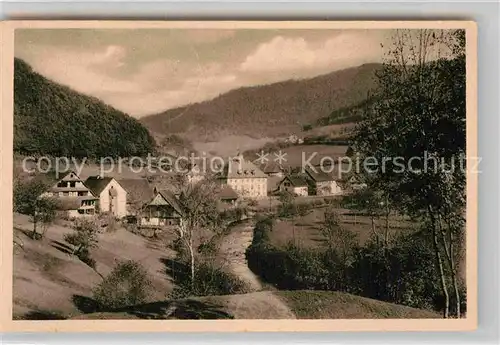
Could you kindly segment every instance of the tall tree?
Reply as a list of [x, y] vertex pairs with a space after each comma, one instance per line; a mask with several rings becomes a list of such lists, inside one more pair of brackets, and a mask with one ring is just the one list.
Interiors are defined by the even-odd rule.
[[365, 172], [370, 175], [374, 188], [384, 191], [392, 203], [411, 216], [424, 219], [430, 228], [443, 296], [445, 301], [443, 316], [448, 318], [450, 299], [448, 289], [450, 271], [456, 304], [456, 317], [460, 316], [460, 299], [457, 280], [454, 250], [464, 228], [465, 188], [465, 172], [460, 162], [465, 155], [465, 32], [461, 30], [456, 31], [438, 30], [397, 30], [384, 67], [378, 75], [380, 94], [376, 101], [366, 109], [362, 120], [356, 128], [355, 140], [355, 150], [365, 157], [372, 157], [380, 165]]
[[182, 249], [187, 251], [191, 278], [191, 283], [194, 284], [195, 278], [196, 252], [195, 245], [195, 236], [204, 228], [213, 228], [220, 225], [220, 218], [218, 210], [216, 197], [217, 183], [207, 178], [197, 183], [186, 183], [183, 187], [179, 197], [179, 201], [183, 212], [180, 224], [177, 228], [177, 233], [179, 241], [182, 245]]
[[[44, 181], [36, 178], [26, 181], [15, 180], [14, 185], [14, 211], [31, 216], [33, 224], [32, 239], [38, 239], [42, 238], [46, 231], [48, 226], [56, 219], [56, 212], [59, 205], [58, 201], [55, 198], [43, 196], [43, 193], [48, 190], [49, 185]], [[40, 223], [42, 230], [39, 234], [37, 227]]]

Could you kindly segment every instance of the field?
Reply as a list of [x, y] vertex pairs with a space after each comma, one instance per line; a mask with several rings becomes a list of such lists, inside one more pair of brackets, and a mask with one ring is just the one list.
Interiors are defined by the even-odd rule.
[[[321, 232], [321, 227], [324, 221], [325, 206], [311, 210], [306, 216], [300, 218], [281, 220], [277, 221], [270, 235], [271, 242], [278, 246], [283, 246], [291, 241], [298, 245], [308, 248], [315, 248], [324, 245], [324, 238]], [[357, 235], [358, 242], [362, 244], [369, 240], [372, 233], [370, 216], [356, 215], [345, 209], [339, 209], [337, 210], [341, 217], [343, 226]], [[414, 224], [409, 221], [398, 216], [391, 216], [389, 220], [390, 232], [390, 236], [407, 231], [412, 231]], [[385, 220], [382, 219], [376, 220], [376, 230], [381, 234], [385, 228]]]
[[313, 165], [320, 165], [321, 159], [325, 158], [324, 163], [325, 165], [331, 161], [331, 159], [335, 160], [346, 155], [347, 146], [323, 145], [295, 145], [282, 149], [282, 153], [286, 153], [285, 157], [287, 166], [296, 167], [301, 167], [303, 160], [308, 161]]
[[201, 154], [214, 155], [224, 158], [235, 156], [240, 151], [242, 152], [260, 147], [274, 140], [271, 138], [255, 138], [245, 135], [229, 135], [217, 141], [212, 141], [204, 142], [194, 141], [193, 144], [194, 148]]
[[304, 133], [306, 137], [325, 137], [331, 139], [343, 139], [347, 138], [349, 132], [353, 130], [355, 126], [355, 123], [348, 123], [344, 124], [336, 124], [318, 127], [316, 127]]

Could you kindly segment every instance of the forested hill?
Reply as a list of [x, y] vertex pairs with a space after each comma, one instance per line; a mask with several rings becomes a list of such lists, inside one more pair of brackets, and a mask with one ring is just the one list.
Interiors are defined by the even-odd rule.
[[366, 64], [360, 66], [338, 71], [308, 79], [290, 80], [267, 85], [248, 87], [232, 90], [214, 99], [169, 110], [162, 113], [145, 117], [140, 120], [151, 130], [160, 134], [168, 134], [177, 133], [194, 141], [215, 141], [229, 135], [247, 135], [253, 137], [276, 137], [300, 131], [304, 125], [316, 123], [319, 119], [331, 116], [334, 111], [356, 105], [366, 100], [367, 96], [374, 91], [376, 85], [375, 72], [381, 68], [381, 64]]
[[93, 97], [81, 94], [67, 87], [49, 80], [37, 73], [24, 61], [16, 58], [14, 70], [14, 151], [23, 154], [38, 154], [60, 156], [89, 157], [122, 156], [141, 156], [153, 151], [155, 147], [154, 140], [148, 131], [139, 121]]

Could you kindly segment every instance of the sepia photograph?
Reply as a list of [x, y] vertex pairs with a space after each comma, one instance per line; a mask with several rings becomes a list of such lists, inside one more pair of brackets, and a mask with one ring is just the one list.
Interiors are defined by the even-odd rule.
[[[314, 319], [323, 330], [375, 329], [474, 329], [477, 317], [476, 281], [477, 177], [480, 167], [476, 141], [476, 28], [473, 22], [154, 22], [25, 22], [10, 23], [11, 38], [3, 41], [3, 64], [8, 72], [3, 75], [3, 143], [13, 161], [1, 179], [13, 189], [2, 190], [6, 226], [2, 235], [2, 250], [8, 257], [1, 271], [8, 287], [7, 320], [22, 329], [48, 324], [49, 330], [80, 329], [85, 322], [98, 328], [102, 320], [137, 322], [164, 320], [159, 329], [178, 320], [218, 320], [202, 329], [230, 328], [238, 320], [251, 320], [237, 325], [241, 331], [267, 328], [298, 330]], [[107, 330], [128, 328], [127, 323], [106, 324]], [[196, 327], [183, 324], [184, 331]]]

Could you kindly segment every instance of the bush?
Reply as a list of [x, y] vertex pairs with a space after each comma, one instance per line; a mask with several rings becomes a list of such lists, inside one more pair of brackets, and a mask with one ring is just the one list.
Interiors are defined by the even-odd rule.
[[92, 258], [91, 257], [89, 252], [88, 249], [82, 249], [78, 254], [78, 258], [83, 262], [90, 267], [95, 270], [96, 268], [96, 261]]
[[[269, 224], [269, 220], [264, 219], [256, 223], [253, 242], [246, 252], [249, 268], [266, 282], [285, 290], [306, 289], [343, 291], [367, 297], [417, 308], [439, 310], [443, 310], [443, 300], [439, 284], [436, 279], [434, 251], [426, 238], [414, 233], [399, 236], [393, 242], [391, 246], [387, 248], [373, 240], [360, 247], [352, 245], [348, 261], [342, 259], [342, 251], [334, 247], [324, 250], [305, 249], [290, 243], [283, 249], [273, 246], [269, 241], [269, 232], [272, 228]], [[461, 312], [465, 311], [466, 292], [461, 286]], [[454, 302], [450, 301], [451, 310]]]
[[195, 280], [192, 285], [189, 274], [183, 274], [177, 275], [177, 285], [173, 292], [168, 296], [173, 299], [182, 298], [192, 296], [205, 296], [220, 295], [241, 294], [250, 292], [250, 288], [245, 282], [234, 275], [214, 266], [207, 262], [203, 262], [195, 267]]
[[288, 244], [284, 250], [277, 248], [266, 242], [255, 245], [251, 245], [246, 252], [249, 268], [255, 273], [261, 276], [264, 281], [272, 284], [281, 289], [291, 290], [300, 289], [317, 289], [324, 290], [328, 289], [328, 269], [326, 268], [321, 251], [305, 250], [293, 244]]
[[110, 233], [115, 232], [118, 230], [118, 226], [117, 221], [113, 214], [112, 214], [108, 212], [104, 212], [106, 213], [101, 213], [99, 216], [99, 221], [100, 219], [101, 226], [105, 228], [106, 232]]
[[101, 309], [113, 309], [145, 303], [151, 295], [152, 289], [152, 282], [147, 272], [140, 263], [130, 260], [117, 264], [113, 270], [93, 291], [94, 298], [99, 305]]
[[256, 244], [264, 242], [267, 242], [269, 239], [269, 232], [271, 232], [273, 228], [274, 224], [274, 218], [267, 216], [260, 216], [257, 220], [254, 230], [253, 243]]
[[90, 266], [90, 267], [95, 268], [95, 261], [90, 258], [90, 250], [97, 247], [99, 226], [96, 222], [92, 220], [83, 219], [81, 220], [77, 220], [74, 225], [74, 233], [64, 234], [64, 240], [75, 247], [74, 254], [82, 261]]

